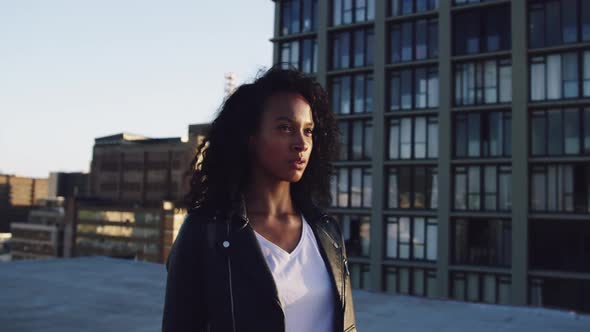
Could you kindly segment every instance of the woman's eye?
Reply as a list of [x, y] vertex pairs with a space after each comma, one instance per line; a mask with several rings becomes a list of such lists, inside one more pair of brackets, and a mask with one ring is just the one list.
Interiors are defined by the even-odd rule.
[[313, 129], [309, 128], [304, 131], [308, 134], [313, 134]]
[[287, 131], [291, 129], [290, 127], [286, 125], [281, 125], [283, 126], [279, 126], [279, 130], [280, 129], [284, 131]]

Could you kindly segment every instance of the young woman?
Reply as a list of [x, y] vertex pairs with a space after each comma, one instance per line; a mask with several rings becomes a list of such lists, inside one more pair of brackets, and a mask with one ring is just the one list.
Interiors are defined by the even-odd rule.
[[330, 163], [338, 152], [337, 124], [328, 106], [326, 91], [311, 78], [297, 71], [273, 67], [252, 83], [240, 86], [224, 103], [192, 163], [193, 172], [188, 200], [190, 208], [169, 255], [166, 266], [168, 271], [162, 327], [163, 331], [283, 331], [312, 332], [356, 331], [354, 310], [344, 241], [337, 221], [323, 211], [331, 202], [329, 186], [332, 169]]

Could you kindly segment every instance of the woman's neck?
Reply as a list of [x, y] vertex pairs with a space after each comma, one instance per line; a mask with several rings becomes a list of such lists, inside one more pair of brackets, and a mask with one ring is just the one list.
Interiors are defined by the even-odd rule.
[[253, 184], [247, 187], [244, 193], [244, 197], [246, 206], [247, 213], [250, 215], [255, 215], [261, 217], [279, 217], [288, 215], [297, 214], [295, 209], [290, 190], [290, 182], [284, 181], [270, 183], [267, 181], [254, 181]]

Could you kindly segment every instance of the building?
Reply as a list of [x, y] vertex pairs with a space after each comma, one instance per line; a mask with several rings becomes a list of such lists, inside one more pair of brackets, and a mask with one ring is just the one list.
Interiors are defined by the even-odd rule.
[[346, 236], [353, 287], [396, 293], [490, 303], [555, 307], [590, 312], [590, 137], [590, 2], [575, 0], [527, 1], [487, 0], [276, 0], [273, 61], [311, 73], [330, 92], [332, 109], [337, 115], [344, 144], [332, 186], [334, 202], [331, 212], [340, 218]]
[[67, 251], [71, 250], [71, 256], [77, 257], [84, 256], [104, 256], [162, 263], [166, 261], [171, 247], [183, 221], [186, 213], [185, 209], [175, 208], [171, 202], [165, 202], [159, 207], [146, 207], [116, 204], [89, 199], [74, 199], [69, 202], [65, 236], [66, 236], [65, 245]]
[[98, 199], [116, 201], [120, 203], [139, 204], [146, 206], [161, 206], [163, 200], [167, 200], [180, 203], [187, 191], [190, 178], [190, 163], [194, 156], [196, 144], [201, 140], [208, 127], [208, 124], [190, 125], [188, 139], [184, 140], [179, 137], [169, 138], [148, 138], [143, 136], [124, 133], [99, 138], [95, 138], [90, 178], [90, 196]]
[[61, 197], [65, 198], [74, 196], [83, 197], [89, 196], [90, 192], [89, 187], [89, 174], [81, 172], [73, 172], [69, 173], [63, 172], [51, 172], [49, 176], [48, 185], [48, 197], [54, 198]]
[[10, 175], [0, 174], [0, 232], [8, 232], [10, 227], [9, 224], [13, 221], [26, 220], [29, 212], [33, 206], [39, 205], [40, 201], [48, 197], [48, 179], [38, 178], [32, 178]]

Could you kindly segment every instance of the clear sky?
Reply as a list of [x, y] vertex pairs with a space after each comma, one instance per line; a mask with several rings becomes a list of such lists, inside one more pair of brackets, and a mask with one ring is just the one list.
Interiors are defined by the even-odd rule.
[[0, 1], [0, 173], [39, 177], [47, 177], [50, 171], [88, 171], [94, 138], [119, 133], [124, 131], [154, 137], [177, 137], [185, 135], [189, 124], [211, 121], [224, 96], [224, 73], [232, 71], [236, 73], [238, 83], [250, 81], [260, 69], [271, 66], [274, 4], [271, 0], [92, 0], [19, 0], [15, 1]]

